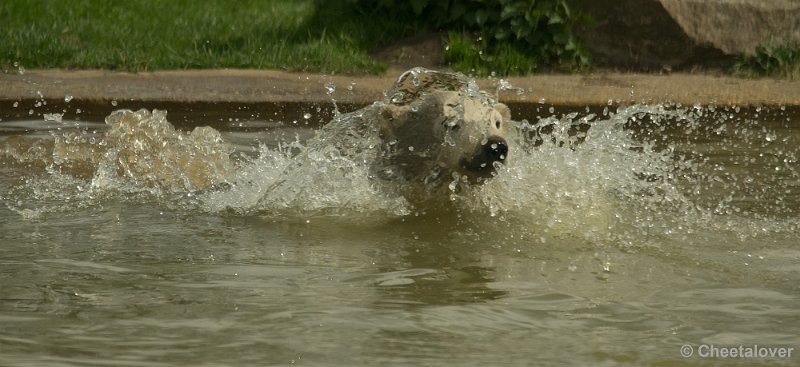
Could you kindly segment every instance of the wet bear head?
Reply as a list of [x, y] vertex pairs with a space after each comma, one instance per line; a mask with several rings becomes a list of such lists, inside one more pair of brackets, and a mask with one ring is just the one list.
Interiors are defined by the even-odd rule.
[[411, 176], [418, 176], [425, 180], [438, 177], [448, 177], [455, 173], [473, 180], [492, 177], [498, 165], [507, 162], [509, 150], [507, 138], [510, 112], [507, 106], [501, 103], [494, 103], [489, 99], [459, 91], [435, 90], [430, 92], [421, 94], [408, 103], [400, 104], [389, 103], [382, 107], [379, 115], [381, 135], [385, 143], [390, 146], [393, 160], [400, 169]]

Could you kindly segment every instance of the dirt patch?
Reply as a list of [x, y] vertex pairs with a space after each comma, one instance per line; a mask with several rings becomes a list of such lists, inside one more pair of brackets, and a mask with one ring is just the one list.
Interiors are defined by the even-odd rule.
[[407, 70], [417, 66], [432, 69], [445, 69], [444, 58], [445, 47], [444, 43], [445, 35], [438, 33], [425, 33], [411, 37], [406, 38], [375, 51], [370, 55], [377, 60], [390, 66], [390, 73], [396, 72], [400, 70]]

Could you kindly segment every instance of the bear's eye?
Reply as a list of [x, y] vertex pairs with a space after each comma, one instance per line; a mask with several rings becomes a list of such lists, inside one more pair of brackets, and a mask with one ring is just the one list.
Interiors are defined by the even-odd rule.
[[448, 126], [452, 132], [456, 132], [460, 129], [460, 125], [458, 124], [454, 124], [449, 126]]
[[500, 129], [501, 125], [501, 121], [500, 120], [496, 120], [495, 123], [496, 128], [499, 129]]

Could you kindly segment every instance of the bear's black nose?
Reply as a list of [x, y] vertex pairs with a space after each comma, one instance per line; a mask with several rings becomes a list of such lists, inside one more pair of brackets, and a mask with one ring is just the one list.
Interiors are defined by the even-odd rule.
[[487, 143], [483, 145], [484, 152], [491, 162], [499, 161], [501, 162], [505, 160], [507, 156], [508, 152], [508, 146], [506, 142], [503, 138], [493, 137], [488, 139]]

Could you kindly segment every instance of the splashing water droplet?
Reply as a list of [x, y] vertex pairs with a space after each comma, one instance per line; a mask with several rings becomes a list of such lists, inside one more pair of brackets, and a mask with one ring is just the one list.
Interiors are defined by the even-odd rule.
[[326, 94], [328, 95], [332, 95], [335, 92], [336, 86], [333, 82], [326, 82], [324, 86], [326, 90]]
[[416, 71], [412, 71], [412, 85], [416, 87], [419, 87], [421, 84], [422, 83], [420, 79], [419, 73], [415, 70]]
[[393, 94], [390, 99], [391, 103], [398, 104], [402, 103], [404, 98], [404, 94], [402, 92], [398, 92], [394, 94]]
[[772, 142], [776, 140], [777, 139], [777, 135], [773, 132], [768, 132], [765, 137], [765, 140], [768, 142]]
[[73, 99], [73, 96], [71, 95], [67, 95], [64, 97], [64, 101], [68, 103], [69, 102]]
[[310, 113], [306, 112], [305, 114], [304, 112], [303, 118], [307, 120], [311, 118], [313, 116]]
[[116, 107], [118, 104], [119, 103], [115, 100], [113, 100], [109, 103], [113, 106]]
[[63, 114], [55, 113], [44, 113], [43, 116], [44, 120], [47, 121], [62, 122], [62, 120]]

